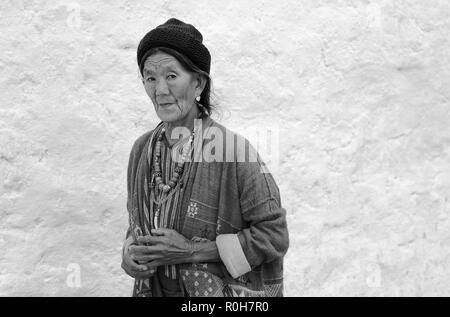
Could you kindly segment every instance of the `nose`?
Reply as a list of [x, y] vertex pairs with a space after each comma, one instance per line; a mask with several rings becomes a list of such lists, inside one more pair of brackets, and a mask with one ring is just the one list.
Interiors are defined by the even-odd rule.
[[158, 80], [156, 84], [155, 90], [156, 96], [165, 95], [169, 94], [169, 91], [168, 86], [165, 80]]

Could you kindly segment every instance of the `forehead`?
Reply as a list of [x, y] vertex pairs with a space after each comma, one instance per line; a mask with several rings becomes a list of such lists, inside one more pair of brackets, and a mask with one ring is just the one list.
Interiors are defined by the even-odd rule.
[[159, 69], [163, 69], [171, 67], [175, 67], [176, 68], [180, 67], [180, 65], [177, 59], [170, 55], [165, 53], [158, 52], [158, 53], [153, 54], [147, 58], [144, 64], [144, 72], [147, 71], [154, 71]]

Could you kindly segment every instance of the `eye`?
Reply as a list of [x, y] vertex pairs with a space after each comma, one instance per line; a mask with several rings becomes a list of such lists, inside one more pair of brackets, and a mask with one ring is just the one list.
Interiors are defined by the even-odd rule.
[[153, 77], [147, 77], [146, 80], [148, 82], [153, 81], [156, 79]]
[[172, 74], [171, 74], [167, 76], [170, 78], [173, 79], [177, 78], [176, 77], [176, 75]]

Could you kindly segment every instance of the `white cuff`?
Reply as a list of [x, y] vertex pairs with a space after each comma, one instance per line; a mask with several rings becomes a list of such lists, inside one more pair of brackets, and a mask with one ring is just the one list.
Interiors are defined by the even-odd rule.
[[220, 257], [225, 266], [232, 277], [236, 278], [252, 270], [246, 258], [241, 245], [237, 234], [223, 234], [216, 237], [216, 243]]

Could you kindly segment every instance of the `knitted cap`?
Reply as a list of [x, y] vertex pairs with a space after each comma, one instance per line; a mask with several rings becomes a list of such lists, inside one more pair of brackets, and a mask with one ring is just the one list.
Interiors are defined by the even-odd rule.
[[161, 46], [173, 49], [185, 55], [198, 67], [209, 74], [210, 70], [211, 56], [207, 48], [202, 44], [203, 38], [202, 34], [191, 24], [187, 24], [175, 18], [171, 18], [163, 24], [148, 32], [142, 39], [139, 44], [137, 51], [137, 62], [142, 75], [145, 60], [148, 57], [147, 52], [152, 48]]

